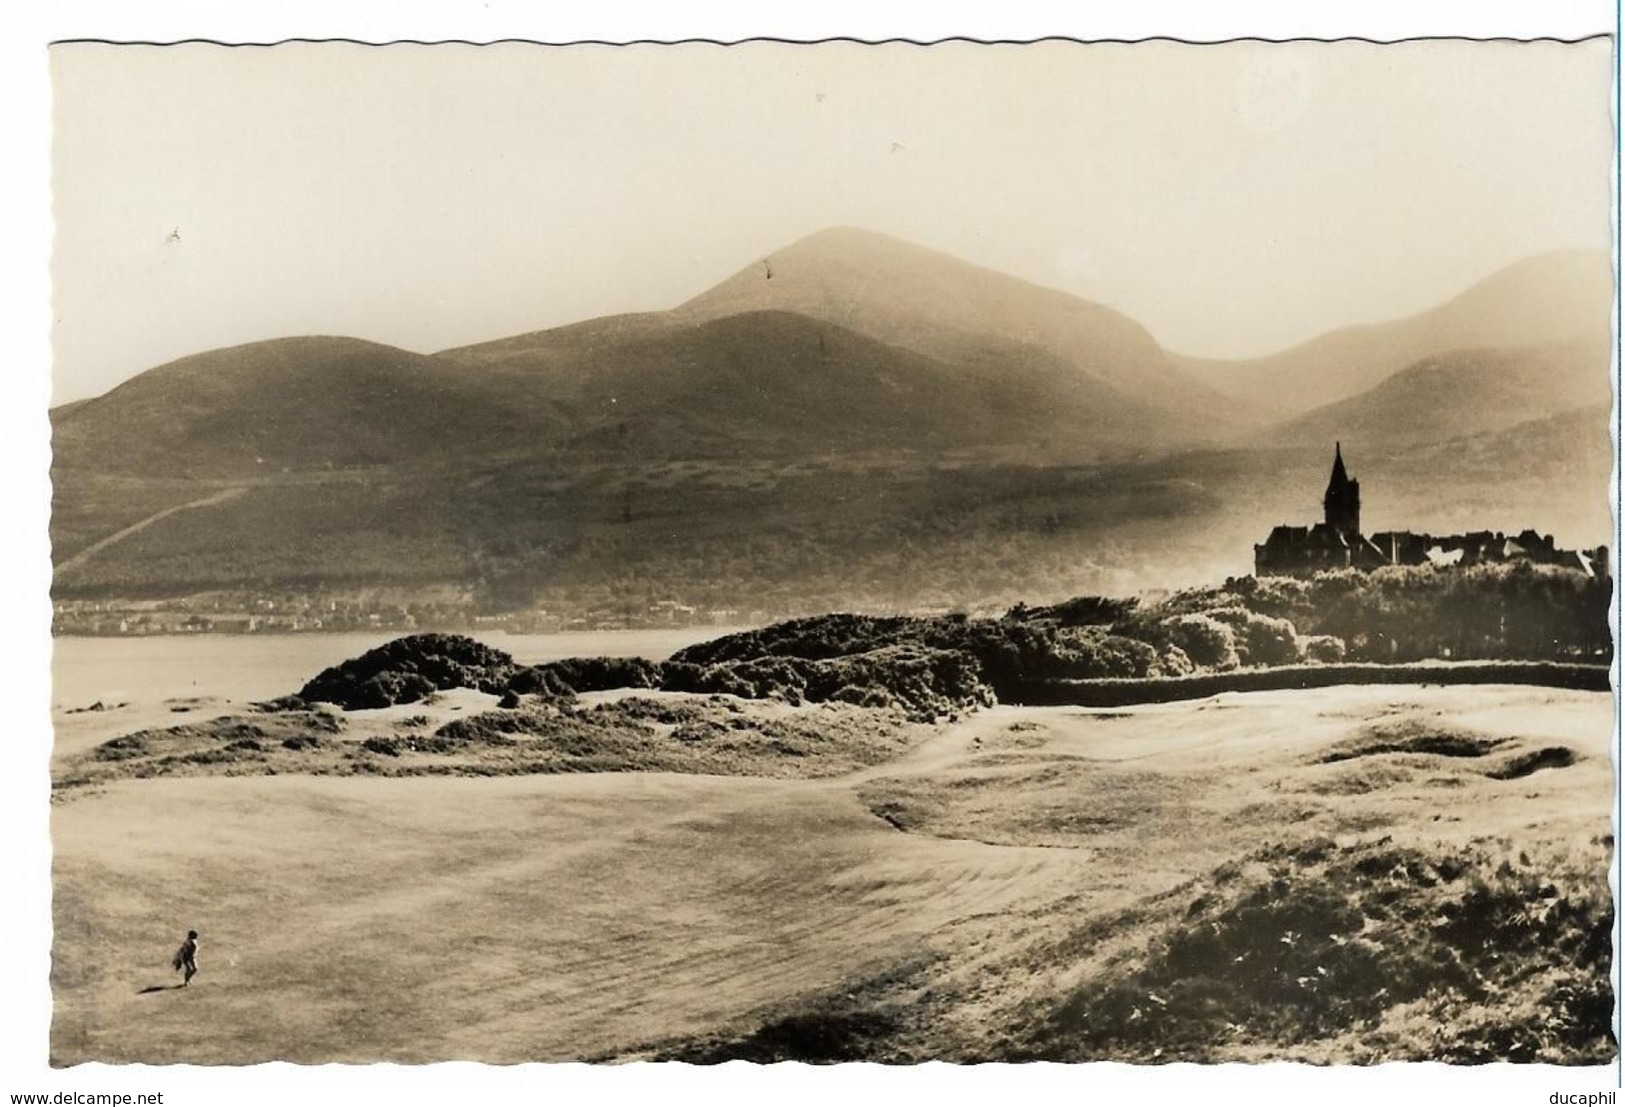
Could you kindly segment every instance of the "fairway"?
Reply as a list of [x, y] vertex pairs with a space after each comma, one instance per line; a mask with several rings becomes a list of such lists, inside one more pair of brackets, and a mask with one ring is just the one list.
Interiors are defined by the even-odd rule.
[[[818, 999], [893, 977], [928, 982], [955, 1001], [924, 1048], [946, 1058], [996, 1037], [1133, 933], [1100, 929], [1087, 950], [1067, 949], [1071, 936], [1269, 841], [1309, 836], [1459, 843], [1496, 837], [1533, 849], [1594, 840], [1609, 830], [1611, 700], [1607, 695], [1507, 687], [1445, 688], [1398, 686], [1227, 695], [1199, 702], [1093, 712], [1070, 708], [993, 708], [941, 729], [896, 760], [823, 781], [644, 773], [471, 777], [208, 776], [121, 780], [68, 796], [52, 808], [56, 882], [52, 1062], [254, 1063], [472, 1060], [502, 1062], [646, 1056], [661, 1043], [741, 1035]], [[1371, 734], [1410, 734], [1418, 727], [1482, 738], [1482, 757], [1374, 746]], [[202, 932], [201, 975], [184, 991], [167, 960], [189, 926]], [[1523, 772], [1519, 757], [1560, 746], [1568, 761]]]
[[[58, 811], [58, 1058], [239, 1063], [264, 1060], [562, 1060], [719, 1026], [776, 1003], [918, 955], [932, 932], [959, 915], [1002, 909], [1072, 883], [1078, 861], [1055, 851], [1009, 849], [898, 834], [841, 790], [750, 780], [619, 774], [489, 780], [222, 779], [136, 782]], [[141, 994], [142, 988], [173, 983], [164, 963], [171, 921], [185, 918], [204, 932], [204, 972], [190, 990]]]

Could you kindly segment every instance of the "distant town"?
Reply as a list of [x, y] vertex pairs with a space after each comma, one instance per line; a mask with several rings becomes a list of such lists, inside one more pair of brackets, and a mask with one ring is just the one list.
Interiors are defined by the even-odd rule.
[[1605, 545], [1583, 551], [1558, 548], [1553, 537], [1528, 528], [1514, 535], [1489, 530], [1442, 536], [1406, 531], [1384, 531], [1367, 536], [1362, 532], [1360, 485], [1347, 471], [1339, 442], [1335, 444], [1332, 472], [1323, 498], [1324, 521], [1311, 525], [1278, 525], [1254, 551], [1256, 576], [1310, 576], [1318, 572], [1342, 569], [1369, 571], [1389, 566], [1430, 566], [1440, 569], [1490, 563], [1524, 562], [1570, 568], [1595, 577], [1609, 576], [1609, 551]]
[[163, 600], [61, 600], [53, 606], [53, 634], [61, 636], [139, 636], [205, 634], [268, 634], [390, 631], [500, 631], [525, 634], [712, 626], [758, 625], [792, 613], [754, 609], [704, 608], [668, 600], [614, 607], [561, 611], [541, 608], [503, 613], [480, 612], [472, 603], [374, 600], [290, 592], [271, 597], [249, 597], [233, 593]]

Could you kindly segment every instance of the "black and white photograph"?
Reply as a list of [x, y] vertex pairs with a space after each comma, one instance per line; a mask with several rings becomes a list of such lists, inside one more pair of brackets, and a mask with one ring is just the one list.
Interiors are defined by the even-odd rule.
[[177, 1066], [600, 1065], [1055, 1063], [1180, 1069], [1186, 1089], [1221, 1065], [1351, 1071], [1424, 1062], [1550, 1072], [1540, 1094], [1617, 1089], [1615, 850], [1615, 47], [1612, 22], [1588, 34], [1398, 38], [1091, 36], [1083, 19], [1065, 37], [705, 41], [53, 41], [50, 80], [49, 725], [34, 776], [49, 840], [49, 1073], [162, 1075]]

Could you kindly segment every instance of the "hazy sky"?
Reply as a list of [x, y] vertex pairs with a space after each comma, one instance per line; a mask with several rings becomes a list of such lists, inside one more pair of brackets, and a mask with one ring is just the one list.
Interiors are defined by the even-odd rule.
[[786, 45], [623, 47], [285, 45], [271, 48], [60, 46], [53, 48], [56, 403], [94, 394], [162, 361], [208, 348], [291, 334], [349, 334], [425, 352], [620, 311], [670, 307], [799, 236], [835, 224], [894, 234], [1122, 309], [1176, 352], [1227, 357], [1269, 353], [1345, 323], [1379, 321], [1429, 307], [1507, 263], [1544, 249], [1609, 246], [1610, 58], [1605, 40], [1576, 45], [1488, 43], [948, 46]]

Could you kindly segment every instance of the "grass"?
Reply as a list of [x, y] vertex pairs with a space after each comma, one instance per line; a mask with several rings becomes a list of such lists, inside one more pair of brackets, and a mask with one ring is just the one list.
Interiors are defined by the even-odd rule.
[[[895, 833], [837, 790], [804, 782], [650, 774], [579, 774], [496, 779], [212, 778], [123, 782], [88, 800], [56, 807], [53, 1063], [154, 1061], [204, 1064], [473, 1059], [496, 1063], [623, 1055], [654, 1039], [703, 1035], [798, 995], [822, 994], [909, 958], [960, 913], [1000, 909], [1041, 876], [1023, 861]], [[187, 926], [203, 933], [203, 972], [187, 992], [140, 993], [171, 981], [167, 959]]]
[[106, 741], [65, 764], [56, 782], [59, 796], [122, 779], [201, 775], [492, 776], [588, 772], [667, 772], [792, 778], [829, 776], [884, 762], [918, 743], [931, 728], [909, 723], [897, 714], [834, 703], [797, 709], [753, 707], [721, 696], [707, 697], [630, 697], [596, 705], [536, 698], [520, 707], [452, 716], [430, 731], [428, 715], [398, 716], [316, 709], [237, 714], [167, 728], [143, 730]]
[[[1111, 711], [998, 707], [879, 750], [863, 733], [874, 712], [657, 695], [490, 712], [479, 697], [349, 716], [313, 750], [285, 750], [276, 735], [192, 721], [65, 768], [110, 774], [54, 806], [53, 1063], [630, 1059], [876, 1061], [1055, 1059], [1356, 1062], [1427, 1058], [1597, 1063], [1613, 1053], [1607, 1035], [1612, 700], [1599, 694], [1521, 687], [1370, 687], [1251, 694]], [[733, 766], [800, 776], [548, 770], [618, 753], [592, 738], [608, 733], [697, 769], [736, 741]], [[188, 926], [203, 932], [203, 973], [188, 991], [169, 991], [168, 957]], [[257, 761], [327, 756], [336, 749], [347, 775], [264, 774]], [[202, 753], [143, 780], [132, 774], [144, 761]], [[1440, 734], [1482, 743], [1485, 756], [1453, 756]], [[809, 765], [851, 770], [810, 780]]]
[[1610, 969], [1613, 906], [1605, 874], [1610, 852], [1599, 837], [1585, 849], [1517, 856], [1506, 840], [1416, 848], [1384, 837], [1347, 846], [1323, 839], [1255, 851], [1242, 865], [1247, 877], [1222, 868], [1190, 888], [1188, 905], [1162, 919], [1146, 943], [1067, 996], [1033, 1034], [1029, 1057], [1060, 1060], [1220, 1061], [1299, 1053], [1319, 1060], [1332, 1053], [1360, 1062], [1511, 1060], [1563, 1064], [1604, 1064], [1614, 1056]]
[[909, 1043], [928, 1028], [934, 1014], [940, 1011], [945, 997], [920, 984], [932, 972], [932, 958], [906, 961], [887, 971], [808, 997], [799, 997], [746, 1028], [658, 1044], [643, 1051], [650, 1060], [709, 1065], [740, 1061], [761, 1065], [785, 1062], [832, 1064], [853, 1062], [912, 1063], [931, 1059], [914, 1053]]
[[1427, 726], [1423, 721], [1411, 719], [1397, 726], [1392, 724], [1376, 724], [1367, 728], [1354, 740], [1337, 745], [1323, 753], [1317, 760], [1324, 764], [1390, 754], [1430, 754], [1449, 757], [1472, 758], [1484, 757], [1508, 740]]

